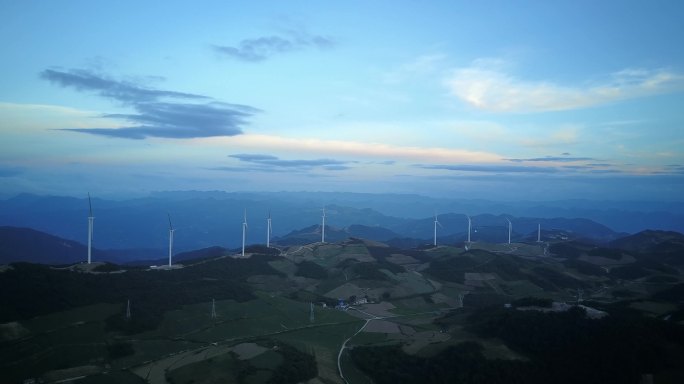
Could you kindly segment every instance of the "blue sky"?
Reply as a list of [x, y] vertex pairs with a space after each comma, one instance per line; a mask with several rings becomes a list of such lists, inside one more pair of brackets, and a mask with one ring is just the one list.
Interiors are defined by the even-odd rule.
[[0, 1], [3, 56], [0, 67], [0, 195], [7, 196], [22, 192], [53, 194], [137, 195], [160, 190], [291, 190], [418, 193], [426, 195], [514, 200], [579, 198], [617, 200], [680, 200], [684, 186], [684, 22], [684, 3], [677, 1], [460, 2], [368, 1], [323, 2], [269, 1], [239, 2], [211, 1], [180, 2]]

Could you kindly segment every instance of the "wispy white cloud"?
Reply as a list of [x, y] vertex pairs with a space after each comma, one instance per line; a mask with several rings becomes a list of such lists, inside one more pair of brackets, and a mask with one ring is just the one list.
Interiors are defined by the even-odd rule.
[[314, 138], [291, 138], [269, 135], [245, 134], [240, 136], [226, 137], [202, 138], [191, 139], [190, 142], [202, 146], [217, 146], [229, 148], [239, 148], [280, 153], [285, 152], [301, 154], [331, 156], [338, 157], [342, 156], [363, 159], [457, 163], [463, 162], [474, 163], [492, 163], [503, 162], [503, 156], [493, 153], [450, 148], [399, 146], [380, 143], [370, 143], [354, 141], [330, 140], [325, 140]]
[[487, 60], [477, 60], [467, 67], [457, 68], [445, 82], [453, 95], [476, 108], [493, 112], [507, 113], [529, 113], [587, 108], [618, 101], [677, 91], [684, 89], [684, 75], [663, 69], [625, 69], [611, 74], [601, 81], [595, 82], [588, 82], [583, 85], [563, 85], [548, 81], [531, 81], [518, 78], [504, 71], [501, 63]]
[[231, 58], [247, 62], [260, 62], [279, 54], [290, 52], [312, 47], [322, 49], [331, 47], [335, 45], [335, 41], [329, 37], [318, 35], [313, 35], [301, 30], [292, 30], [285, 36], [279, 36], [275, 35], [246, 39], [234, 46], [227, 46], [217, 45], [213, 46], [214, 50], [221, 55]]

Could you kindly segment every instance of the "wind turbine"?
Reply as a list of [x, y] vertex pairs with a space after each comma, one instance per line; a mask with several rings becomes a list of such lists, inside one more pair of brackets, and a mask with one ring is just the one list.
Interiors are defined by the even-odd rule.
[[269, 212], [267, 220], [267, 239], [266, 244], [267, 248], [270, 248], [270, 237], [272, 233], [272, 227], [271, 222], [272, 224], [270, 209]]
[[512, 224], [511, 220], [507, 218], [506, 220], [508, 221], [508, 244], [511, 244], [511, 238], [512, 228]]
[[92, 210], [92, 207], [90, 195], [88, 192], [89, 211], [88, 222], [88, 242], [87, 263], [91, 265], [91, 256], [93, 232], [94, 218]]
[[322, 223], [321, 242], [324, 243], [325, 243], [325, 219], [326, 217], [325, 212], [325, 208], [323, 208], [322, 211]]
[[434, 233], [433, 242], [433, 246], [436, 246], [437, 244], [437, 226], [438, 224], [441, 228], [442, 227], [441, 223], [438, 221], [436, 213], [435, 212], [434, 219]]
[[175, 230], [172, 225], [170, 214], [167, 213], [169, 222], [169, 259], [168, 266], [171, 267], [172, 265], [173, 243], [174, 235]]
[[246, 233], [248, 225], [247, 226], [246, 208], [244, 211], [244, 220], [242, 224], [242, 250], [241, 254], [243, 258], [245, 255], [245, 249]]
[[538, 225], [538, 230], [537, 243], [540, 243], [541, 241], [541, 226], [539, 222]]
[[471, 242], [471, 232], [472, 224], [471, 217], [467, 215], [466, 216], [468, 221], [468, 225], [467, 240], [465, 248], [466, 248], [466, 252], [469, 248], [469, 246]]

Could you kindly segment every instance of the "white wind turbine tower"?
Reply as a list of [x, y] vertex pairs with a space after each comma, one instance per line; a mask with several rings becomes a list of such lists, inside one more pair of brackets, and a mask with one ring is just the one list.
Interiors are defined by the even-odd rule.
[[541, 241], [541, 226], [539, 222], [538, 225], [538, 230], [537, 243], [540, 243]]
[[467, 240], [465, 248], [466, 248], [466, 252], [468, 250], [471, 242], [471, 232], [472, 224], [471, 217], [467, 215], [466, 216], [468, 223]]
[[511, 244], [512, 225], [512, 223], [510, 219], [506, 218], [506, 219], [508, 223], [508, 244]]
[[245, 249], [246, 233], [248, 225], [247, 226], [246, 208], [244, 211], [244, 220], [242, 224], [242, 250], [241, 254], [243, 258], [245, 255]]
[[166, 214], [168, 215], [169, 223], [169, 257], [168, 266], [171, 267], [172, 265], [173, 243], [174, 235], [175, 230], [172, 225], [170, 214]]
[[325, 243], [325, 219], [326, 217], [325, 212], [325, 208], [323, 208], [322, 213], [322, 223], [321, 242], [324, 243]]
[[88, 222], [88, 242], [87, 263], [91, 265], [91, 257], [93, 232], [94, 218], [92, 210], [92, 207], [90, 195], [88, 192], [89, 211]]
[[272, 226], [271, 213], [269, 209], [269, 212], [267, 220], [267, 239], [266, 244], [267, 248], [270, 248], [270, 237], [272, 233]]
[[441, 223], [438, 220], [436, 213], [435, 212], [434, 219], [434, 231], [433, 242], [433, 246], [436, 246], [437, 244], [437, 228], [438, 224], [441, 228], [442, 227]]

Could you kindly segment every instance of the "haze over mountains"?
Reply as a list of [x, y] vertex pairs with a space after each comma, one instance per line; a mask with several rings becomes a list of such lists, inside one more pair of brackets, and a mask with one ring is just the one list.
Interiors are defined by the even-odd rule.
[[[290, 192], [256, 193], [191, 192], [159, 192], [144, 198], [122, 200], [107, 200], [93, 197], [95, 223], [94, 240], [95, 256], [113, 261], [150, 260], [164, 257], [168, 244], [167, 212], [171, 215], [176, 228], [174, 249], [178, 252], [214, 247], [237, 248], [241, 243], [241, 226], [243, 210], [247, 209], [248, 221], [247, 244], [261, 244], [265, 242], [266, 218], [270, 211], [273, 219], [273, 240], [283, 245], [312, 243], [320, 239], [321, 209], [326, 206], [328, 233], [330, 241], [340, 241], [353, 236], [408, 247], [420, 246], [432, 241], [435, 212], [439, 218], [438, 243], [455, 244], [465, 241], [467, 226], [466, 214], [471, 215], [473, 222], [472, 241], [507, 242], [507, 217], [513, 221], [513, 241], [536, 241], [537, 225], [541, 224], [543, 237], [563, 233], [573, 238], [598, 243], [605, 243], [647, 229], [663, 229], [684, 232], [684, 204], [670, 203], [629, 203], [577, 201], [507, 203], [478, 200], [473, 201], [440, 199], [413, 195], [379, 194]], [[22, 194], [0, 202], [0, 226], [28, 228], [45, 233], [38, 235], [27, 232], [21, 236], [37, 236], [36, 244], [45, 243], [61, 244], [58, 258], [54, 262], [63, 263], [81, 260], [86, 237], [88, 206], [86, 198]], [[3, 229], [3, 236], [10, 238], [17, 233], [15, 229]], [[34, 262], [44, 260], [34, 254]], [[4, 261], [17, 261], [15, 256]], [[48, 234], [60, 239], [49, 239]]]

